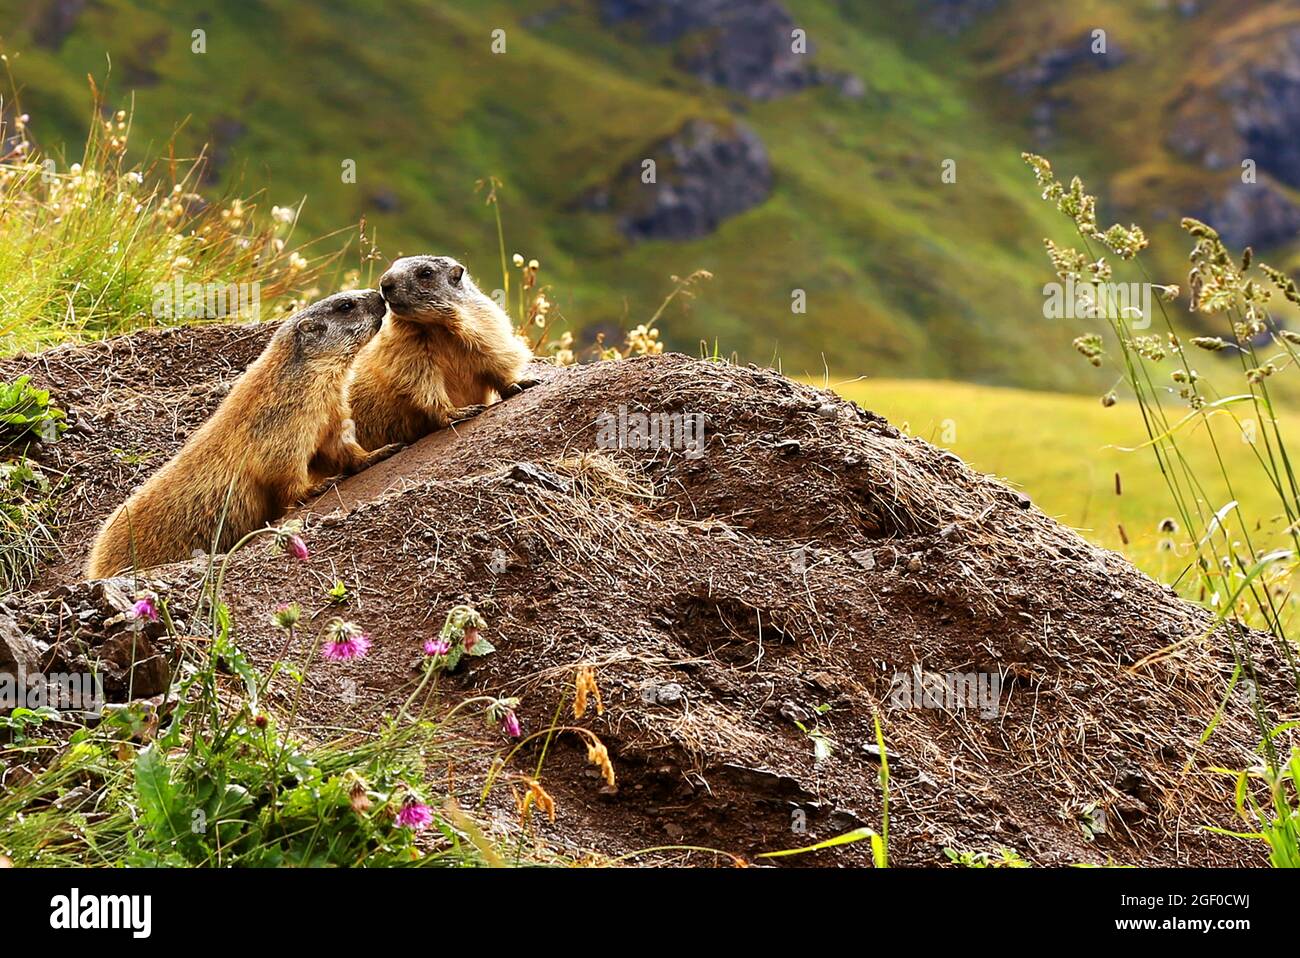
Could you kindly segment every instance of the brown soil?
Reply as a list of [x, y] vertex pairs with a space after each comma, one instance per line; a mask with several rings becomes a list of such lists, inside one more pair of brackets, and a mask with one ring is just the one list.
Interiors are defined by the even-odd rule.
[[[1246, 695], [1233, 694], [1209, 743], [1196, 744], [1226, 694], [1233, 666], [1225, 634], [1203, 642], [1207, 614], [1039, 512], [1024, 496], [848, 402], [769, 371], [666, 356], [560, 370], [539, 366], [540, 385], [341, 484], [304, 511], [313, 561], [299, 565], [258, 545], [233, 558], [227, 588], [246, 649], [266, 663], [280, 644], [266, 617], [275, 604], [294, 599], [326, 619], [322, 589], [341, 577], [354, 589], [347, 614], [376, 639], [371, 655], [360, 663], [313, 666], [303, 712], [314, 728], [368, 729], [407, 698], [419, 677], [420, 648], [456, 602], [470, 602], [487, 617], [496, 651], [443, 680], [443, 708], [466, 694], [520, 695], [525, 729], [547, 728], [581, 664], [595, 666], [607, 711], [580, 721], [608, 744], [619, 782], [606, 789], [577, 737], [561, 735], [548, 753], [542, 779], [559, 804], [557, 820], [540, 831], [554, 848], [615, 854], [664, 845], [701, 845], [743, 855], [808, 845], [861, 825], [880, 826], [881, 792], [873, 717], [880, 715], [890, 763], [890, 853], [895, 864], [945, 863], [944, 846], [975, 852], [1010, 847], [1035, 864], [1104, 863], [1231, 865], [1263, 863], [1260, 844], [1209, 834], [1205, 824], [1234, 828], [1232, 780], [1210, 769], [1250, 767], [1258, 737]], [[265, 343], [267, 328], [211, 326], [137, 335], [0, 362], [0, 379], [30, 371], [73, 416], [77, 428], [43, 455], [48, 468], [64, 472], [63, 552], [32, 588], [36, 591], [74, 583], [98, 521], [181, 444]], [[596, 449], [596, 417], [619, 408], [708, 414], [706, 454]], [[1002, 682], [996, 717], [965, 709], [903, 707], [890, 694], [896, 674], [996, 673]], [[1278, 648], [1260, 634], [1238, 635], [1262, 676], [1287, 675]], [[870, 850], [863, 843], [792, 859], [801, 864], [865, 863]], [[1283, 716], [1295, 693], [1280, 677], [1257, 690], [1273, 721]], [[177, 591], [194, 586], [197, 562], [158, 572]], [[468, 751], [455, 786], [476, 795], [482, 772]], [[833, 749], [821, 762], [799, 724], [826, 735]], [[1174, 653], [1134, 669], [1140, 659], [1183, 640]], [[529, 745], [515, 761], [530, 773], [538, 755]], [[340, 693], [350, 679], [360, 694], [352, 705]], [[1106, 829], [1087, 840], [1085, 820]]]

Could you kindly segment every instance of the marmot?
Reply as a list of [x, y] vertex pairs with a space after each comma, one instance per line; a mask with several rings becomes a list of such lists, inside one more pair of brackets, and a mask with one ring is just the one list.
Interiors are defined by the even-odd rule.
[[[87, 577], [100, 578], [189, 558], [196, 549], [227, 551], [240, 537], [282, 516], [288, 507], [307, 496], [317, 485], [341, 473], [356, 471], [396, 451], [396, 445], [368, 453], [357, 444], [344, 397], [346, 372], [358, 352], [382, 326], [385, 304], [374, 289], [334, 294], [293, 315], [280, 326], [259, 358], [243, 373], [213, 415], [187, 441], [180, 452], [137, 489], [104, 523], [89, 554]], [[222, 534], [214, 545], [219, 522]]]
[[464, 266], [449, 257], [425, 255], [398, 259], [381, 278], [380, 289], [391, 313], [381, 333], [362, 350], [349, 377], [348, 397], [359, 443], [368, 450], [396, 442], [409, 443], [438, 428], [481, 411], [483, 405], [533, 384], [522, 378], [532, 354], [526, 343], [516, 335], [506, 313], [476, 287]]

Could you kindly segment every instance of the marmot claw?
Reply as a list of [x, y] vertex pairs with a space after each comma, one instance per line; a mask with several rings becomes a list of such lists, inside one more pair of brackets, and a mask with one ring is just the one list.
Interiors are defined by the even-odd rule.
[[449, 423], [452, 424], [474, 418], [486, 410], [487, 404], [472, 404], [453, 410], [449, 415]]
[[503, 399], [519, 395], [524, 391], [540, 384], [541, 380], [533, 378], [525, 378], [517, 381], [508, 386], [505, 393], [502, 397]]

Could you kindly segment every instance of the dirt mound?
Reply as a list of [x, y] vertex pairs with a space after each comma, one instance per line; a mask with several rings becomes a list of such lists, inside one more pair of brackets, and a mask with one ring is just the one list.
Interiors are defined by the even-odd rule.
[[[1206, 642], [1207, 614], [1042, 514], [1022, 495], [829, 393], [794, 383], [771, 371], [666, 356], [558, 370], [539, 366], [542, 384], [339, 485], [304, 511], [314, 560], [303, 566], [256, 548], [234, 558], [227, 581], [245, 649], [266, 660], [279, 650], [267, 613], [291, 599], [327, 618], [323, 589], [342, 578], [352, 587], [348, 617], [367, 628], [376, 645], [364, 662], [313, 667], [303, 711], [321, 729], [370, 728], [412, 692], [422, 649], [452, 605], [468, 601], [487, 617], [497, 650], [442, 680], [443, 701], [470, 694], [520, 695], [526, 729], [547, 728], [579, 665], [595, 666], [606, 710], [583, 721], [609, 745], [618, 787], [604, 787], [578, 739], [560, 735], [548, 750], [543, 776], [560, 809], [542, 834], [557, 847], [620, 852], [665, 845], [710, 846], [744, 855], [811, 844], [862, 824], [880, 827], [881, 795], [873, 716], [881, 715], [890, 767], [890, 858], [901, 865], [945, 862], [944, 846], [975, 852], [1011, 847], [1033, 863], [1259, 864], [1260, 846], [1207, 833], [1204, 824], [1234, 828], [1232, 781], [1210, 769], [1255, 764], [1251, 696], [1228, 692], [1233, 665], [1224, 635]], [[144, 335], [0, 363], [0, 378], [31, 371], [84, 429], [44, 453], [50, 467], [65, 471], [64, 557], [45, 570], [36, 589], [74, 582], [97, 522], [184, 440], [264, 342], [266, 329], [215, 326]], [[602, 448], [602, 419], [645, 412], [707, 415], [700, 456], [662, 449]], [[1266, 636], [1241, 634], [1261, 675], [1282, 675], [1279, 651]], [[869, 852], [863, 843], [796, 859], [802, 863], [863, 862]], [[1281, 682], [1252, 691], [1274, 715], [1291, 691]], [[199, 572], [191, 563], [159, 572], [179, 590], [193, 584]], [[480, 780], [458, 767], [447, 786], [475, 798]], [[1226, 696], [1224, 715], [1207, 745], [1197, 743]], [[952, 695], [954, 676], [985, 696]], [[530, 771], [538, 757], [528, 746], [515, 763]], [[1175, 652], [1134, 665], [1178, 642]]]

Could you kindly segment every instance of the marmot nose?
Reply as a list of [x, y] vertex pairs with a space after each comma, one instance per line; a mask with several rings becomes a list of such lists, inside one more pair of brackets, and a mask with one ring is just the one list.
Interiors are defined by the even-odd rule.
[[396, 289], [396, 281], [386, 275], [381, 278], [380, 287], [382, 295], [386, 300], [391, 298]]

